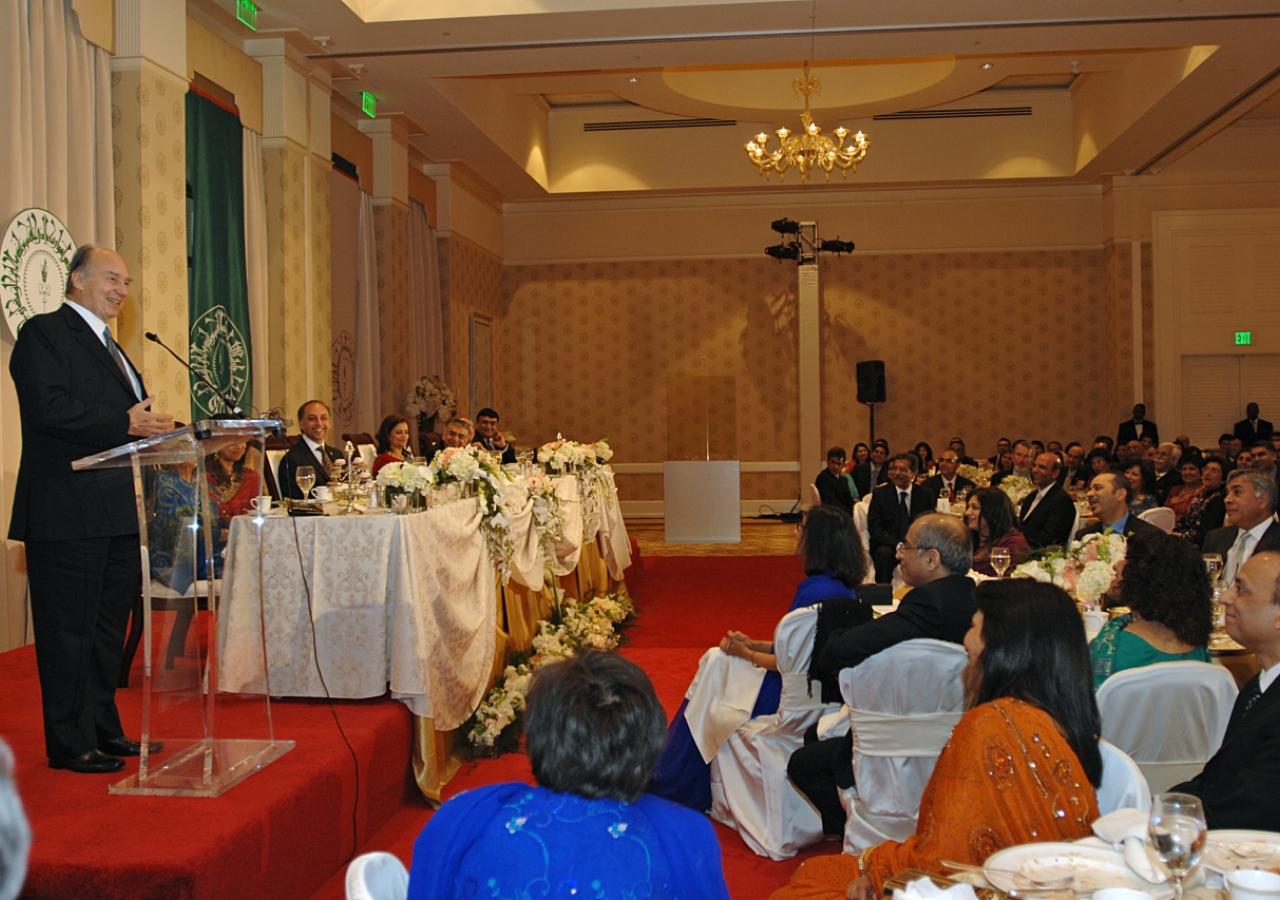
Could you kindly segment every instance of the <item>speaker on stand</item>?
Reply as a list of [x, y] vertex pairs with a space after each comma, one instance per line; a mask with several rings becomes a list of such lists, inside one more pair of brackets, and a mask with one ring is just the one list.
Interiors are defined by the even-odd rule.
[[880, 360], [869, 360], [856, 363], [857, 383], [857, 401], [869, 405], [870, 411], [870, 445], [875, 446], [875, 430], [874, 417], [875, 405], [886, 401], [885, 363]]

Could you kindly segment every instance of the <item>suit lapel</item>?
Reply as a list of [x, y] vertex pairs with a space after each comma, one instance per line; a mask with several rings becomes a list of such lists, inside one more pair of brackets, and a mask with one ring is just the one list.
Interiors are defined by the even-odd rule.
[[1241, 691], [1232, 712], [1220, 752], [1240, 739], [1242, 735], [1258, 727], [1260, 722], [1264, 721], [1275, 706], [1280, 703], [1280, 690], [1275, 683], [1257, 700], [1247, 719], [1243, 719], [1243, 711], [1244, 699], [1252, 681], [1258, 680], [1260, 676], [1256, 675], [1245, 686], [1246, 690]]
[[[117, 364], [104, 344], [100, 335], [94, 334], [87, 322], [76, 311], [68, 308], [65, 303], [60, 309], [68, 327], [72, 330], [80, 344], [101, 364], [130, 395], [134, 397], [134, 387]], [[141, 376], [138, 382], [141, 386]]]

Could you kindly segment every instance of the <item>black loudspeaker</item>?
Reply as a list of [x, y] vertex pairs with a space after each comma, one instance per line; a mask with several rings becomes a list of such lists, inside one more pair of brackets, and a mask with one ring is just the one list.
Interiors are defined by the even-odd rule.
[[857, 363], [857, 401], [865, 404], [886, 402], [885, 363], [879, 360], [870, 360]]

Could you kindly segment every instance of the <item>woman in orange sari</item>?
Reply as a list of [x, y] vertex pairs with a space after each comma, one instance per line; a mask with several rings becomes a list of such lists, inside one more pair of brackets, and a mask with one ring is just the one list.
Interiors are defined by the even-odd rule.
[[873, 900], [881, 894], [883, 883], [909, 867], [946, 875], [943, 858], [979, 865], [1001, 848], [1037, 841], [1065, 841], [1087, 836], [1098, 813], [1094, 787], [1101, 782], [1102, 765], [1098, 744], [1101, 725], [1093, 693], [1083, 622], [1074, 604], [1060, 588], [1026, 579], [983, 582], [973, 593], [978, 610], [964, 642], [971, 661], [965, 675], [975, 703], [957, 725], [923, 794], [916, 834], [902, 842], [886, 841], [855, 857], [847, 855], [820, 857], [807, 861], [771, 900]]

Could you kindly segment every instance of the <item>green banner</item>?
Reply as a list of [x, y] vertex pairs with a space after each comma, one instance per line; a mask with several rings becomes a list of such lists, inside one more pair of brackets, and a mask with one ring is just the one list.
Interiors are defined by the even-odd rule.
[[[203, 375], [225, 396], [249, 415], [252, 392], [249, 317], [245, 260], [242, 127], [237, 115], [191, 90], [186, 96], [188, 267], [190, 325], [188, 358], [193, 370]], [[192, 420], [230, 415], [221, 399], [195, 376], [191, 378]]]

